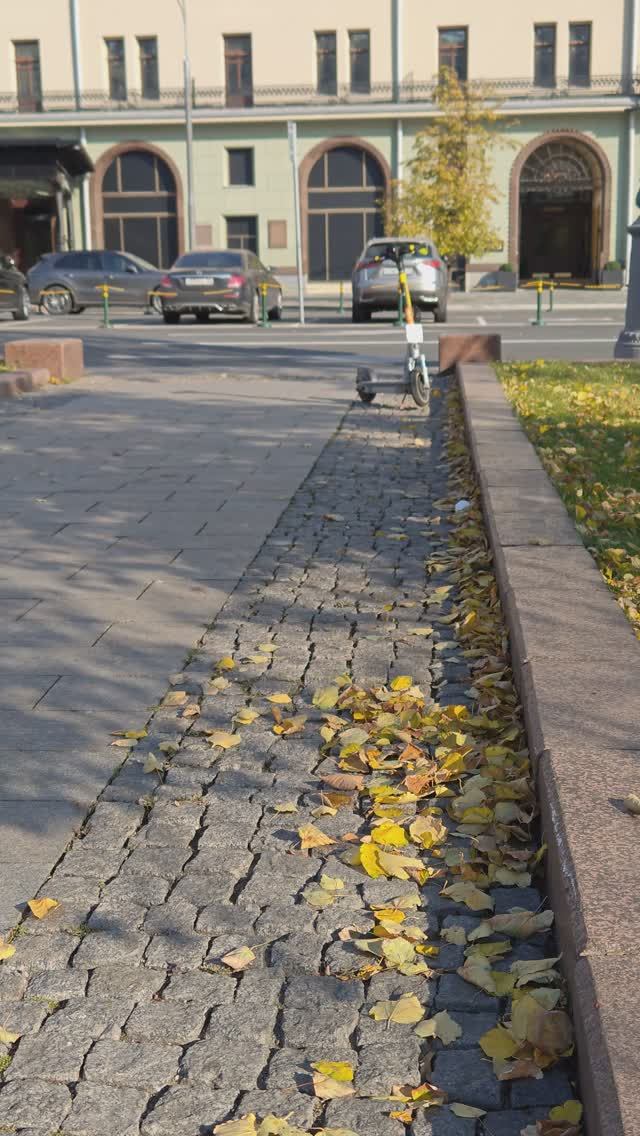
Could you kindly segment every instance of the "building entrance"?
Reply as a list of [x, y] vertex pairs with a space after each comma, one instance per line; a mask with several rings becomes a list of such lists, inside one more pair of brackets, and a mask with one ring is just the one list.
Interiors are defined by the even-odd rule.
[[602, 186], [594, 164], [581, 144], [561, 140], [543, 144], [528, 157], [520, 176], [520, 238], [519, 259], [520, 279], [526, 279], [542, 275], [580, 280], [592, 280], [597, 276], [601, 230], [600, 221]]

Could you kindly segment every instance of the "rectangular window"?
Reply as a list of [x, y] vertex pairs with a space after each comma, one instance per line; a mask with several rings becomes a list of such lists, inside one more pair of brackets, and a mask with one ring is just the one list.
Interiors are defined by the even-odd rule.
[[227, 149], [228, 161], [228, 185], [233, 186], [251, 186], [255, 185], [254, 176], [254, 152], [252, 148]]
[[556, 86], [556, 24], [537, 24], [534, 28], [534, 84], [539, 87], [552, 88]]
[[253, 102], [251, 35], [224, 36], [226, 99], [226, 106], [251, 106]]
[[591, 23], [570, 23], [569, 28], [569, 85], [588, 87], [591, 81]]
[[337, 38], [335, 32], [316, 32], [317, 87], [317, 93], [334, 97], [337, 93]]
[[18, 107], [19, 111], [32, 112], [42, 110], [42, 92], [39, 41], [14, 41]]
[[366, 94], [370, 93], [371, 87], [370, 60], [370, 31], [350, 31], [349, 35], [350, 57], [350, 89], [352, 93], [361, 93]]
[[143, 98], [152, 100], [156, 100], [160, 98], [158, 51], [158, 41], [156, 36], [149, 37], [138, 37], [140, 64], [141, 92]]
[[127, 98], [127, 88], [125, 62], [125, 43], [122, 37], [104, 39], [107, 52], [108, 77], [109, 81], [109, 96], [112, 101], [124, 102]]
[[227, 248], [246, 250], [258, 254], [257, 229], [257, 217], [253, 216], [226, 218], [227, 240]]
[[468, 29], [464, 27], [439, 28], [439, 69], [448, 68], [452, 69], [459, 80], [463, 82], [467, 80], [468, 74]]

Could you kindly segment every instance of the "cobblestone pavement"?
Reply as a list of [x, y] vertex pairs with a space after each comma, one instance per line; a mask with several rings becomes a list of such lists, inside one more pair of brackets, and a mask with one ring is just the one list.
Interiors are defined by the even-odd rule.
[[[0, 1090], [0, 1131], [78, 1136], [205, 1136], [221, 1121], [248, 1113], [290, 1115], [304, 1129], [324, 1125], [350, 1129], [364, 1136], [512, 1136], [572, 1094], [565, 1072], [550, 1071], [543, 1080], [499, 1083], [476, 1041], [498, 1018], [501, 1002], [458, 977], [464, 948], [443, 942], [436, 978], [406, 977], [389, 970], [364, 981], [355, 976], [363, 962], [338, 935], [347, 926], [372, 927], [369, 904], [417, 891], [416, 883], [366, 877], [329, 848], [300, 854], [297, 830], [318, 806], [318, 712], [311, 706], [311, 694], [347, 668], [360, 683], [379, 683], [409, 673], [441, 703], [466, 701], [469, 676], [463, 656], [438, 649], [451, 634], [446, 627], [431, 637], [407, 637], [422, 608], [383, 609], [390, 599], [422, 600], [425, 592], [424, 561], [435, 545], [425, 525], [448, 484], [442, 449], [443, 400], [435, 397], [431, 417], [398, 406], [353, 408], [221, 611], [143, 739], [103, 793], [82, 832], [56, 866], [41, 894], [64, 901], [44, 921], [25, 917], [13, 957], [0, 964], [0, 1025], [22, 1035], [16, 1045], [4, 1049], [5, 1080]], [[447, 1009], [464, 1028], [462, 1037], [448, 1047], [418, 1039], [411, 1026], [375, 1022], [367, 1013], [374, 1002], [410, 991], [433, 1010]], [[381, 1100], [397, 1082], [417, 1085], [424, 1079], [426, 1054], [435, 1048], [430, 1079], [456, 1099], [488, 1111], [483, 1120], [460, 1118], [441, 1108], [418, 1113], [411, 1127], [389, 1116], [392, 1105]], [[309, 1061], [352, 1061], [357, 1095], [324, 1103], [310, 1093]], [[415, 920], [437, 938], [439, 927], [476, 925], [477, 918], [427, 884]], [[304, 732], [290, 738], [276, 738], [266, 696], [284, 690], [309, 717]], [[230, 728], [232, 715], [248, 705], [263, 711], [234, 749], [212, 749], [203, 731]], [[301, 892], [324, 872], [346, 882], [334, 904], [319, 911], [304, 901]], [[537, 909], [542, 899], [534, 889], [494, 888], [497, 913], [517, 905]], [[342, 808], [317, 822], [329, 836], [362, 831], [363, 817]], [[228, 953], [249, 945], [256, 960], [238, 975], [219, 960]], [[209, 685], [217, 663], [230, 654], [238, 663], [222, 693]], [[521, 959], [549, 956], [552, 944], [542, 937], [516, 948]], [[240, 664], [265, 640], [277, 646], [271, 662]], [[143, 772], [150, 753], [168, 761], [164, 775]], [[198, 701], [200, 717], [183, 716], [184, 706]], [[274, 808], [292, 802], [298, 807], [293, 817]]]

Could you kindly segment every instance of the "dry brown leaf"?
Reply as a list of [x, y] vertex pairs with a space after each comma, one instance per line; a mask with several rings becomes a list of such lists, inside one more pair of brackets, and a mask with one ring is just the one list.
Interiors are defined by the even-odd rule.
[[256, 958], [255, 954], [248, 945], [228, 953], [221, 958], [222, 962], [235, 972], [239, 972], [245, 970]]
[[298, 828], [298, 832], [301, 842], [301, 848], [304, 850], [328, 846], [334, 844], [335, 840], [324, 833], [318, 828], [312, 824], [308, 824]]

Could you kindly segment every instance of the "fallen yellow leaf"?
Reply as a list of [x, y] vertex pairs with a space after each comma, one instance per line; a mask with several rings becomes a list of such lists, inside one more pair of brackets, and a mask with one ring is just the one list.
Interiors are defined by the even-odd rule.
[[28, 906], [35, 917], [40, 920], [46, 917], [49, 912], [60, 906], [60, 902], [54, 899], [44, 897], [42, 898], [36, 898], [28, 900]]
[[242, 971], [248, 967], [256, 958], [255, 954], [249, 947], [245, 946], [229, 953], [223, 956], [221, 960], [227, 966], [234, 971]]
[[402, 692], [410, 689], [413, 685], [413, 680], [411, 676], [401, 675], [394, 678], [390, 684], [390, 688], [395, 692]]
[[13, 1044], [20, 1038], [21, 1034], [12, 1032], [0, 1027], [0, 1044], [6, 1045], [8, 1046]]
[[324, 833], [318, 828], [312, 824], [308, 824], [298, 828], [298, 834], [301, 840], [301, 848], [304, 850], [332, 845], [335, 841]]
[[213, 730], [208, 738], [209, 743], [214, 747], [218, 747], [227, 750], [235, 747], [241, 744], [242, 738], [240, 734], [236, 733], [231, 733], [221, 730]]
[[292, 703], [292, 700], [288, 694], [284, 692], [277, 692], [273, 694], [266, 696], [269, 702], [278, 705], [288, 705]]
[[220, 1123], [213, 1128], [213, 1133], [217, 1136], [257, 1136], [256, 1119], [255, 1114], [251, 1113], [239, 1119]]

